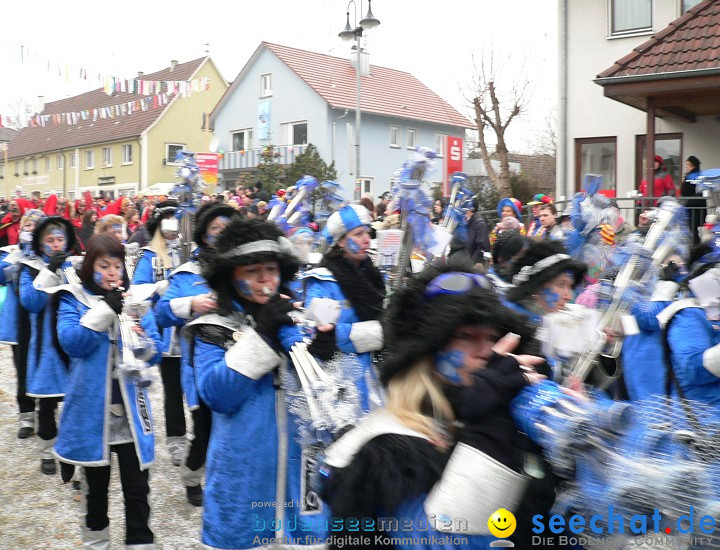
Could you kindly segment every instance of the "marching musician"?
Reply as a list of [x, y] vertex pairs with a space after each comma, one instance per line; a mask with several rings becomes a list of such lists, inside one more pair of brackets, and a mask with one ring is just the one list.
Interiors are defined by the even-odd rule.
[[[192, 345], [191, 354], [199, 396], [212, 411], [212, 436], [208, 447], [206, 482], [203, 510], [202, 543], [208, 547], [227, 549], [247, 548], [277, 542], [273, 547], [314, 548], [324, 544], [326, 512], [307, 492], [311, 461], [297, 442], [297, 429], [289, 414], [277, 368], [286, 365], [285, 351], [303, 338], [288, 313], [294, 310], [286, 288], [299, 267], [291, 245], [274, 224], [265, 221], [236, 219], [225, 228], [216, 243], [216, 253], [203, 268], [202, 273], [208, 285], [217, 295], [218, 309], [187, 324], [185, 331]], [[271, 506], [257, 506], [258, 503], [275, 503]]]
[[[371, 352], [383, 349], [383, 331], [379, 320], [382, 313], [385, 293], [385, 283], [381, 274], [368, 256], [370, 245], [370, 218], [366, 208], [359, 205], [347, 205], [332, 214], [328, 219], [325, 229], [332, 243], [330, 250], [325, 254], [319, 267], [306, 273], [305, 306], [309, 307], [315, 298], [329, 298], [342, 304], [342, 309], [336, 324], [319, 328], [317, 336], [309, 348], [310, 352], [323, 360], [328, 360], [338, 351], [344, 354], [356, 354], [365, 368], [362, 379], [357, 381], [358, 387], [367, 389], [366, 376], [374, 381], [375, 375], [372, 370]], [[368, 393], [363, 389], [361, 393]]]
[[75, 231], [70, 221], [54, 216], [42, 219], [33, 231], [32, 245], [35, 256], [22, 261], [19, 283], [19, 297], [21, 306], [30, 314], [30, 343], [27, 362], [27, 395], [38, 399], [38, 428], [37, 433], [42, 457], [41, 469], [44, 474], [56, 474], [56, 464], [51, 451], [58, 431], [55, 414], [59, 400], [64, 396], [67, 379], [67, 356], [58, 343], [56, 331], [57, 299], [44, 291], [66, 281], [62, 270], [73, 265], [67, 260], [75, 242]]
[[17, 378], [17, 387], [16, 398], [19, 409], [19, 422], [18, 439], [28, 439], [35, 431], [35, 400], [26, 395], [26, 384], [27, 364], [30, 336], [30, 323], [27, 311], [20, 306], [18, 289], [19, 275], [22, 260], [34, 257], [32, 249], [32, 235], [37, 223], [46, 216], [41, 210], [31, 209], [25, 212], [20, 222], [19, 244], [2, 248], [0, 264], [0, 284], [7, 287], [6, 295], [2, 310], [3, 323], [0, 324], [0, 341], [11, 346]]
[[[95, 235], [90, 239], [79, 277], [82, 285], [69, 285], [60, 295], [57, 326], [58, 341], [70, 358], [70, 372], [55, 453], [63, 465], [63, 481], [69, 481], [73, 468], [64, 465], [83, 466], [87, 483], [86, 510], [81, 537], [85, 546], [93, 548], [110, 548], [108, 505], [111, 452], [116, 454], [125, 504], [125, 548], [154, 549], [154, 536], [148, 524], [150, 512], [148, 470], [154, 459], [154, 442], [153, 425], [146, 386], [138, 381], [139, 374], [123, 370], [125, 348], [119, 330], [119, 314], [123, 311], [124, 298], [123, 289], [130, 286], [124, 270], [124, 247], [112, 235]], [[131, 353], [151, 366], [160, 360], [161, 339], [156, 329], [152, 311], [148, 306], [147, 313], [130, 328], [139, 336], [139, 345], [133, 348]]]
[[[165, 282], [172, 271], [181, 265], [180, 257], [179, 224], [176, 216], [179, 205], [174, 200], [158, 203], [147, 222], [147, 228], [151, 238], [150, 244], [141, 249], [141, 256], [137, 262], [132, 280], [132, 285]], [[186, 427], [180, 369], [180, 351], [179, 336], [174, 328], [163, 329], [163, 357], [159, 367], [164, 391], [164, 409], [166, 424], [166, 443], [173, 464], [177, 466], [181, 464], [187, 443], [186, 434]]]
[[[191, 318], [216, 311], [218, 305], [201, 273], [202, 266], [211, 260], [215, 252], [214, 245], [228, 223], [238, 215], [232, 207], [216, 203], [207, 203], [196, 212], [196, 223], [193, 240], [198, 245], [192, 258], [172, 272], [168, 278], [170, 283], [167, 290], [157, 303], [155, 309], [159, 327], [163, 328], [176, 327], [179, 331]], [[181, 465], [181, 477], [185, 487], [188, 501], [195, 506], [201, 506], [203, 499], [201, 483], [211, 426], [211, 413], [208, 407], [198, 396], [186, 340], [182, 338], [181, 380], [185, 398], [193, 420], [193, 434], [188, 450]]]
[[[543, 379], [531, 368], [543, 358], [505, 353], [521, 353], [533, 330], [527, 322], [501, 304], [488, 279], [453, 261], [448, 267], [428, 267], [392, 298], [386, 323], [389, 356], [380, 364], [380, 378], [387, 391], [386, 406], [367, 415], [362, 422], [327, 449], [321, 473], [323, 499], [330, 505], [333, 518], [394, 518], [403, 529], [381, 531], [366, 548], [388, 547], [396, 537], [404, 541], [402, 548], [453, 548], [453, 542], [422, 543], [432, 535], [440, 542], [444, 533], [437, 527], [438, 517], [466, 518], [466, 528], [453, 525], [450, 531], [458, 545], [485, 548], [492, 538], [487, 529], [488, 516], [476, 511], [496, 489], [503, 497], [489, 504], [491, 511], [505, 506], [514, 512], [528, 480], [521, 473], [523, 460], [517, 444], [521, 438], [510, 415], [510, 401], [529, 383]], [[450, 493], [463, 492], [473, 507], [464, 507], [456, 501], [450, 508], [445, 501], [437, 510], [431, 492], [435, 484], [454, 475], [459, 478], [493, 476], [493, 480], [486, 485], [465, 483]], [[352, 528], [332, 535], [350, 536]]]

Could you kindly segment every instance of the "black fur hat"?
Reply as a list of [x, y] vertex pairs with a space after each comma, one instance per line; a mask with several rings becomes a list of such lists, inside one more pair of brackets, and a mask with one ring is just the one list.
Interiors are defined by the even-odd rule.
[[233, 268], [240, 265], [248, 265], [273, 261], [279, 261], [281, 276], [281, 287], [292, 280], [299, 267], [299, 262], [293, 251], [292, 245], [277, 226], [267, 221], [255, 219], [246, 220], [234, 218], [223, 231], [215, 245], [216, 252], [210, 260], [203, 265], [202, 273], [208, 284], [218, 295], [218, 300], [222, 309], [229, 309], [229, 302], [234, 294], [232, 279]]
[[516, 302], [533, 295], [543, 285], [561, 273], [569, 271], [573, 273], [574, 279], [574, 287], [581, 283], [584, 275], [587, 271], [587, 266], [583, 263], [573, 260], [567, 253], [562, 243], [555, 241], [533, 241], [514, 265], [512, 282], [515, 286], [507, 291], [508, 300]]
[[158, 203], [146, 223], [147, 230], [152, 238], [160, 225], [161, 219], [173, 217], [176, 213], [180, 205], [175, 201], [163, 201], [165, 202]]
[[67, 243], [66, 250], [69, 254], [76, 245], [76, 238], [75, 229], [71, 222], [59, 216], [52, 216], [41, 219], [33, 231], [32, 249], [37, 256], [42, 256], [41, 243], [41, 234], [47, 230], [49, 226], [58, 226], [63, 228], [65, 232]]
[[426, 288], [431, 281], [443, 273], [454, 272], [476, 273], [466, 260], [451, 259], [446, 265], [431, 265], [416, 277], [410, 280], [405, 288], [393, 295], [384, 324], [387, 354], [379, 366], [380, 379], [386, 386], [390, 379], [414, 366], [423, 357], [432, 356], [446, 346], [459, 326], [466, 325], [493, 326], [502, 333], [513, 332], [522, 337], [520, 349], [528, 342], [534, 331], [525, 319], [504, 306], [488, 281], [487, 289], [476, 285], [464, 294], [440, 294], [430, 297], [426, 297]]
[[223, 216], [231, 220], [237, 215], [237, 211], [230, 206], [216, 203], [207, 203], [198, 210], [195, 215], [195, 229], [193, 233], [193, 240], [197, 246], [206, 246], [204, 239], [208, 227], [215, 218]]

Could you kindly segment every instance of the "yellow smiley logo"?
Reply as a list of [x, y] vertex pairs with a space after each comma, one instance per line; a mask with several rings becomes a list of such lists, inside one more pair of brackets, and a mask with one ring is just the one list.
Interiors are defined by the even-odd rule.
[[491, 534], [496, 537], [501, 538], [506, 538], [510, 536], [515, 532], [516, 526], [516, 520], [513, 514], [506, 509], [500, 508], [491, 515], [488, 521], [488, 527]]

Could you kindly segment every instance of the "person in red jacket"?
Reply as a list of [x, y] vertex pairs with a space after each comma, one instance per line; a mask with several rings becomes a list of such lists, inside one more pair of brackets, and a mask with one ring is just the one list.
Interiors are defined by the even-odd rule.
[[20, 220], [26, 209], [32, 208], [32, 203], [25, 199], [17, 198], [10, 201], [8, 213], [4, 216], [0, 222], [0, 243], [3, 245], [15, 245], [18, 243], [20, 228]]
[[[659, 197], [667, 195], [675, 196], [676, 190], [672, 177], [665, 167], [662, 157], [657, 154], [654, 158], [654, 177], [652, 189], [648, 189], [648, 185], [644, 178], [641, 182], [639, 192], [645, 197], [650, 196]], [[658, 202], [656, 199], [653, 206], [657, 206]], [[643, 205], [648, 207], [651, 205]]]

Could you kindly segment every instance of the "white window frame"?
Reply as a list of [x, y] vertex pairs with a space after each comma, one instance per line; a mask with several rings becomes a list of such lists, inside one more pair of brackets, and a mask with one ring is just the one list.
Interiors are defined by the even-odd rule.
[[182, 164], [174, 161], [176, 155], [171, 158], [169, 151], [170, 151], [170, 147], [178, 147], [182, 150], [185, 150], [185, 144], [175, 143], [165, 143], [165, 156], [167, 165], [175, 166], [179, 166]]
[[56, 164], [57, 170], [64, 170], [64, 157], [61, 153], [56, 156]]
[[121, 155], [122, 165], [129, 165], [133, 164], [133, 158], [132, 144], [125, 144], [121, 146]]
[[400, 127], [391, 125], [389, 128], [389, 146], [392, 148], [400, 148]]
[[[281, 129], [281, 134], [283, 142], [281, 145], [284, 146], [306, 145], [310, 143], [309, 136], [309, 125], [307, 120], [298, 120], [296, 121], [281, 123], [280, 127]], [[294, 131], [294, 127], [302, 124], [306, 125], [307, 129], [307, 143], [303, 144], [301, 143], [293, 143]]]
[[616, 31], [614, 28], [615, 15], [614, 10], [614, 2], [623, 0], [607, 0], [608, 18], [608, 37], [613, 38], [617, 38], [642, 35], [653, 33], [654, 17], [654, 0], [650, 0], [650, 19], [649, 26], [640, 27], [636, 28]]
[[33, 175], [37, 175], [38, 173], [38, 160], [37, 158], [33, 158], [32, 161], [32, 173]]
[[76, 168], [76, 156], [75, 152], [71, 152], [70, 154], [69, 152], [69, 168], [72, 169]]
[[435, 133], [435, 149], [438, 157], [444, 157], [445, 151], [445, 138], [450, 134]]
[[[230, 130], [230, 143], [232, 151], [247, 150], [251, 150], [253, 147], [253, 128], [241, 128], [241, 129]], [[241, 149], [234, 149], [234, 134], [244, 133], [244, 147]]]
[[85, 170], [90, 170], [95, 168], [94, 150], [86, 150], [85, 152], [84, 150], [85, 156]]
[[51, 171], [51, 158], [50, 156], [46, 156], [45, 159], [45, 171], [47, 172]]
[[113, 167], [113, 162], [112, 147], [102, 147], [102, 167]]
[[[413, 128], [407, 128], [406, 133], [406, 148], [414, 150], [416, 148], [417, 138], [417, 129]], [[410, 137], [410, 136], [412, 136], [412, 141]]]
[[272, 73], [265, 73], [260, 75], [260, 97], [268, 97], [273, 95], [272, 86]]
[[13, 172], [17, 175], [20, 175], [20, 161], [16, 161], [15, 164], [15, 172]]
[[23, 174], [25, 175], [29, 175], [30, 171], [30, 161], [29, 159], [25, 159], [23, 163], [23, 169], [24, 167]]

